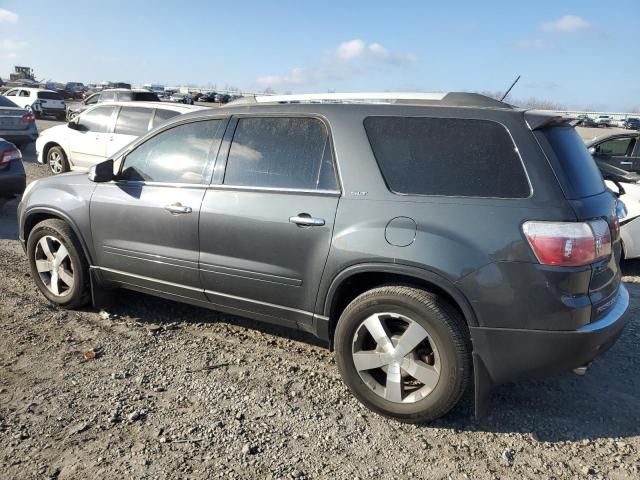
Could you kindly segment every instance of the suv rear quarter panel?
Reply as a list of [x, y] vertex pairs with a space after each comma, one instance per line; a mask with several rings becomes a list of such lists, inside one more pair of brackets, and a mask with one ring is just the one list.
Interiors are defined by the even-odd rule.
[[[329, 316], [326, 299], [334, 279], [345, 269], [351, 266], [371, 262], [397, 264], [421, 268], [438, 275], [459, 288], [473, 307], [480, 326], [531, 328], [569, 329], [588, 322], [585, 318], [590, 310], [588, 291], [590, 268], [577, 269], [584, 273], [577, 276], [540, 267], [522, 233], [521, 226], [525, 220], [576, 221], [576, 216], [564, 196], [549, 164], [525, 123], [521, 112], [437, 107], [370, 107], [353, 109], [338, 116], [327, 115], [333, 132], [338, 166], [343, 186], [343, 194], [338, 207], [332, 244], [316, 305], [316, 312]], [[531, 186], [531, 197], [522, 199], [477, 198], [400, 195], [390, 192], [383, 179], [368, 141], [362, 121], [369, 115], [418, 116], [473, 118], [497, 121], [508, 130], [524, 163]], [[415, 231], [400, 236], [415, 239], [408, 246], [394, 246], [387, 241], [386, 230], [390, 221], [398, 217], [407, 217], [415, 221]], [[567, 308], [578, 308], [577, 318], [567, 323]], [[412, 222], [399, 222], [400, 228], [413, 229]], [[553, 321], [558, 315], [565, 319], [561, 325]], [[522, 301], [529, 294], [530, 301]]]

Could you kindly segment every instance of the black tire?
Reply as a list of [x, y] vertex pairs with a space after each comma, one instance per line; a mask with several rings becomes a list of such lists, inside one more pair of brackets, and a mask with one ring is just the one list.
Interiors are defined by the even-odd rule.
[[49, 166], [50, 173], [54, 175], [64, 173], [69, 171], [70, 169], [67, 157], [63, 149], [59, 146], [55, 146], [48, 149], [46, 161]]
[[[335, 333], [335, 352], [337, 365], [343, 379], [357, 399], [370, 409], [382, 415], [411, 423], [427, 422], [443, 416], [456, 405], [468, 386], [472, 372], [470, 339], [467, 327], [457, 310], [437, 295], [420, 289], [402, 286], [385, 286], [365, 292], [352, 301], [343, 312], [339, 319]], [[412, 403], [401, 403], [390, 401], [376, 393], [362, 379], [355, 366], [352, 351], [355, 336], [363, 321], [373, 315], [383, 311], [408, 317], [425, 329], [437, 349], [440, 366], [439, 377], [435, 386], [426, 396]]]
[[[62, 308], [72, 309], [86, 305], [90, 298], [90, 292], [88, 264], [79, 241], [74, 233], [67, 223], [58, 219], [48, 219], [37, 224], [29, 235], [27, 243], [27, 253], [31, 274], [38, 288], [50, 302]], [[37, 253], [35, 248], [43, 237], [53, 237], [66, 248], [70, 265], [66, 265], [73, 277], [72, 285], [68, 287], [63, 295], [55, 295], [47, 286], [36, 266]]]

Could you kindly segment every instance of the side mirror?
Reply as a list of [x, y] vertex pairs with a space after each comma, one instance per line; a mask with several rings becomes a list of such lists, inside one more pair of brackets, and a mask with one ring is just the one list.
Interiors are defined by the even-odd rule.
[[88, 177], [90, 181], [98, 183], [103, 183], [115, 180], [116, 176], [114, 173], [114, 163], [113, 159], [109, 159], [93, 166], [89, 170]]
[[68, 127], [69, 128], [75, 130], [80, 130], [79, 125], [77, 119], [72, 119], [74, 120], [69, 121], [67, 125]]

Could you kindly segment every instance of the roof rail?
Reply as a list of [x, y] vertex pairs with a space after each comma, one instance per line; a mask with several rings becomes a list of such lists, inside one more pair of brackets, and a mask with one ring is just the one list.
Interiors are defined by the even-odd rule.
[[480, 94], [460, 92], [440, 93], [406, 92], [357, 92], [355, 93], [323, 93], [278, 95], [245, 96], [226, 104], [232, 106], [255, 104], [309, 103], [374, 103], [419, 104], [451, 106], [481, 107], [500, 108], [513, 108], [508, 104]]

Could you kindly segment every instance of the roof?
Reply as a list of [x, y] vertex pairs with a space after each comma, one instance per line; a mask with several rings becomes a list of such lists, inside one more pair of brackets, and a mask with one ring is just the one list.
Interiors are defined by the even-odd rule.
[[147, 89], [141, 88], [136, 89], [122, 88], [106, 88], [99, 91], [104, 92], [139, 92], [156, 93]]
[[435, 105], [444, 106], [513, 109], [511, 105], [481, 94], [461, 92], [436, 93], [414, 92], [356, 92], [352, 93], [322, 93], [287, 95], [246, 96], [226, 104], [230, 106], [265, 104], [308, 103], [350, 103], [373, 104]]
[[107, 101], [95, 104], [95, 106], [106, 106], [104, 105], [133, 107], [146, 108], [162, 108], [174, 110], [181, 110], [186, 112], [184, 113], [194, 112], [207, 109], [212, 107], [184, 104], [168, 102], [150, 101]]

